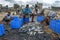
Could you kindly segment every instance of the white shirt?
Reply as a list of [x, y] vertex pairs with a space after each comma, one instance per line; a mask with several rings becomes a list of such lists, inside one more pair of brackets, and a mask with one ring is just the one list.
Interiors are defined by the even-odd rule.
[[36, 14], [38, 13], [38, 14], [42, 12], [38, 9], [37, 13], [36, 13], [35, 9], [33, 9], [32, 13]]
[[6, 16], [8, 20], [9, 19], [11, 18], [11, 14], [9, 17], [7, 12], [6, 14], [5, 12], [5, 18]]

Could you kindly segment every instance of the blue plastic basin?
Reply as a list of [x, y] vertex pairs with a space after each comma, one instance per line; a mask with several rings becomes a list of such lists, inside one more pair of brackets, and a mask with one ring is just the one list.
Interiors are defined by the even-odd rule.
[[18, 19], [16, 20], [12, 20], [10, 23], [10, 27], [13, 28], [18, 28], [22, 27], [23, 23], [23, 19]]
[[5, 34], [4, 25], [2, 24], [0, 24], [0, 36], [4, 35]]
[[44, 16], [37, 16], [36, 21], [39, 22], [43, 21], [44, 20]]

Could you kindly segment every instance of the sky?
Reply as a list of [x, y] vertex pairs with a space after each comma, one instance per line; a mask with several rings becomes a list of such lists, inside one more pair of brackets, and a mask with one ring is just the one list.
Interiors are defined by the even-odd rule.
[[27, 2], [32, 1], [41, 1], [42, 2], [44, 0], [14, 0], [17, 1], [21, 1], [26, 2], [29, 1]]
[[24, 4], [28, 2], [34, 3], [38, 1], [38, 2], [42, 2], [51, 4], [57, 0], [0, 0], [0, 4], [6, 5], [13, 6], [13, 3], [16, 3], [21, 4], [21, 1], [23, 5]]
[[22, 4], [26, 4], [28, 2], [34, 3], [38, 1], [39, 2], [44, 2], [41, 0], [0, 0], [0, 4], [4, 5], [2, 6], [8, 5], [9, 6], [13, 6], [14, 3]]

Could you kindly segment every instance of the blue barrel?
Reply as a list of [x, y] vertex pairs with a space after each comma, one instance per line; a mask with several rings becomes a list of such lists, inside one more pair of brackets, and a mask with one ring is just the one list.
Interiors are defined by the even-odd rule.
[[3, 36], [5, 33], [4, 29], [4, 25], [2, 24], [0, 24], [0, 36]]
[[25, 18], [24, 17], [24, 22], [27, 23], [29, 23], [29, 17]]
[[18, 19], [18, 16], [14, 16], [13, 15], [12, 20], [14, 20]]
[[60, 30], [59, 32], [60, 28], [60, 20], [50, 20], [49, 26], [51, 30], [53, 30], [55, 33], [60, 34]]
[[37, 16], [36, 21], [39, 22], [43, 21], [44, 20], [44, 16]]
[[20, 19], [16, 20], [12, 20], [10, 23], [10, 27], [14, 29], [19, 28], [22, 26], [22, 20], [18, 20]]

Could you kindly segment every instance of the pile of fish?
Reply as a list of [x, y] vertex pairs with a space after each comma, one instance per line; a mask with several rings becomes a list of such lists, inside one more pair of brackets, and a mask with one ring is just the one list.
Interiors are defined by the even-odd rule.
[[30, 23], [23, 25], [23, 27], [19, 30], [27, 32], [27, 34], [31, 35], [35, 35], [37, 33], [41, 34], [44, 33], [43, 26], [43, 25], [35, 23]]
[[5, 34], [8, 34], [4, 36], [4, 38], [1, 38], [0, 39], [4, 39], [5, 38], [6, 40], [53, 40], [51, 38], [52, 36], [51, 35], [46, 33], [47, 32], [44, 32], [43, 24], [32, 22], [34, 23], [29, 23], [24, 25], [19, 29], [13, 29], [9, 31], [10, 32]]
[[28, 40], [51, 40], [51, 37], [53, 37], [45, 32], [44, 31], [43, 24], [37, 23], [33, 22], [35, 23], [30, 23], [23, 25], [23, 27], [18, 31], [25, 33], [23, 34], [20, 33], [20, 36], [24, 35], [23, 36], [23, 38], [25, 34], [25, 39]]

